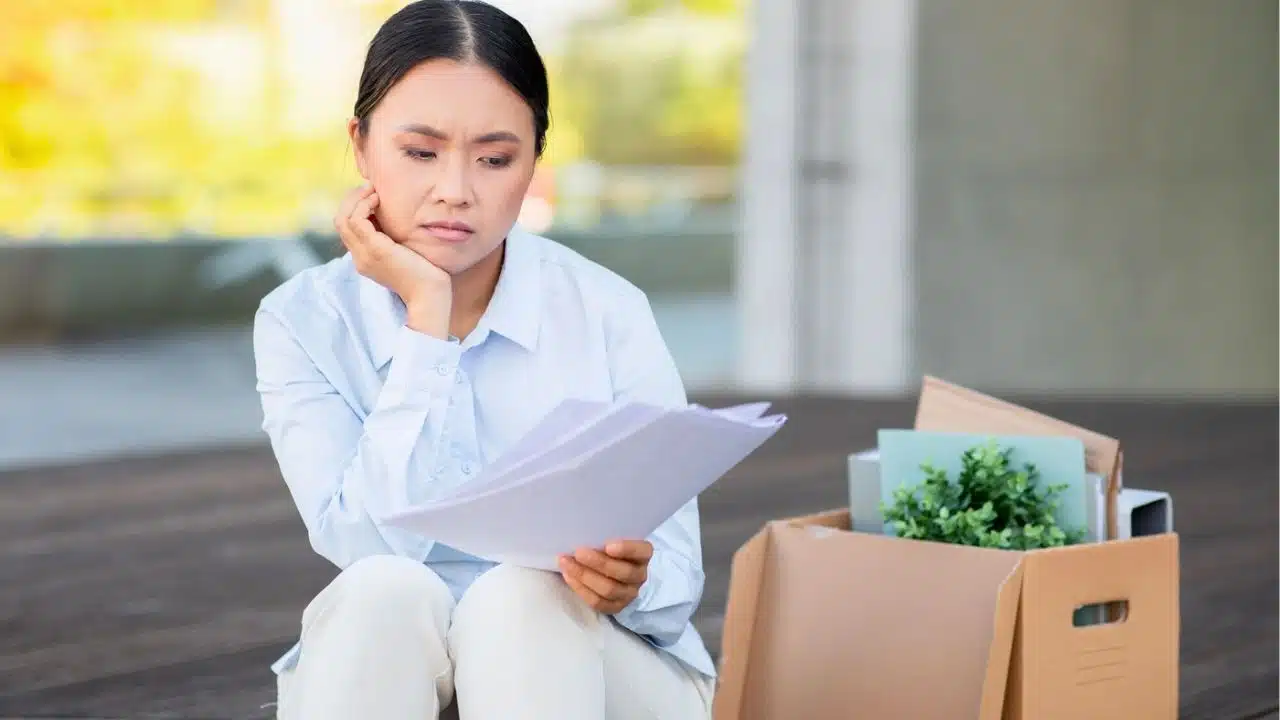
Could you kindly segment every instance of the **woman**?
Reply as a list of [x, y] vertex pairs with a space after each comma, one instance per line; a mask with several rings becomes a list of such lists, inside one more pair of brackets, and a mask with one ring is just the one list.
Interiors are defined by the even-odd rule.
[[691, 619], [704, 587], [696, 500], [684, 507], [649, 538], [624, 538], [561, 558], [559, 574], [490, 563], [374, 520], [465, 484], [565, 397], [684, 405], [686, 395], [643, 293], [610, 271], [547, 239], [513, 228], [549, 126], [545, 66], [524, 28], [510, 16], [481, 2], [419, 0], [389, 18], [370, 44], [349, 129], [356, 166], [367, 183], [346, 197], [334, 221], [348, 254], [290, 279], [264, 298], [255, 321], [255, 354], [267, 434], [314, 549], [342, 571], [304, 610], [300, 643], [276, 664], [281, 718], [430, 719], [455, 701], [462, 718], [708, 718], [715, 670]]

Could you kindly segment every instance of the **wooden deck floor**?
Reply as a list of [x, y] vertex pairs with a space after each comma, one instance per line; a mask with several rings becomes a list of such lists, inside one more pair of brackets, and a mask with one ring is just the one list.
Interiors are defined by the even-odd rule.
[[[267, 666], [293, 641], [302, 607], [335, 572], [310, 552], [290, 501], [265, 446], [0, 475], [0, 717], [267, 718], [275, 687]], [[1277, 411], [1274, 404], [1027, 402], [1032, 407], [1121, 438], [1126, 448], [1126, 480], [1129, 486], [1170, 490], [1174, 494], [1176, 526], [1182, 537], [1182, 718], [1276, 718], [1278, 688]], [[767, 519], [840, 506], [844, 501], [845, 453], [873, 445], [877, 427], [910, 425], [913, 403], [809, 398], [778, 401], [792, 421], [774, 440], [705, 495], [702, 504], [708, 585], [698, 624], [716, 650], [731, 553]], [[708, 404], [729, 403], [733, 398], [700, 398]]]

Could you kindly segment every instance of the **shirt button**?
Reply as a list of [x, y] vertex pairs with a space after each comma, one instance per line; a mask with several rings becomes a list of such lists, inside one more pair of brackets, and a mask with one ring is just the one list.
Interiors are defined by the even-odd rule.
[[473, 474], [474, 470], [474, 466], [469, 462], [465, 462], [462, 467], [462, 470], [464, 474], [469, 476]]
[[447, 375], [449, 371], [448, 367], [442, 364], [440, 364], [435, 367], [437, 373], [441, 376]]

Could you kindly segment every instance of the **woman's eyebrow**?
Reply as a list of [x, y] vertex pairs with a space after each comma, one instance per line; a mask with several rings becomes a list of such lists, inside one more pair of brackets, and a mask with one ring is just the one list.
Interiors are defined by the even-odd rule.
[[[443, 141], [450, 140], [448, 134], [426, 124], [414, 123], [401, 126], [399, 131], [422, 135]], [[502, 142], [520, 143], [520, 138], [515, 134], [508, 131], [494, 131], [479, 136], [470, 141], [474, 144], [486, 144]]]

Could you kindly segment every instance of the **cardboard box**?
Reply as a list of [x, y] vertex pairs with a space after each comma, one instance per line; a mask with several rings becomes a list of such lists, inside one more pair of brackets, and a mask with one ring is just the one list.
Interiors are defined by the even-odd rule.
[[[1173, 719], [1177, 717], [1179, 625], [1178, 536], [1171, 533], [1027, 552], [1005, 551], [909, 540], [852, 530], [850, 514], [844, 509], [769, 523], [734, 555], [722, 642], [720, 677], [714, 708], [715, 720], [859, 718], [927, 720]], [[928, 377], [917, 413], [916, 428], [976, 432], [1072, 435], [1085, 441], [1089, 471], [1107, 479], [1108, 535], [1116, 536], [1120, 446], [1115, 440]], [[1113, 622], [1075, 627], [1076, 610], [1104, 603], [1123, 603]]]

